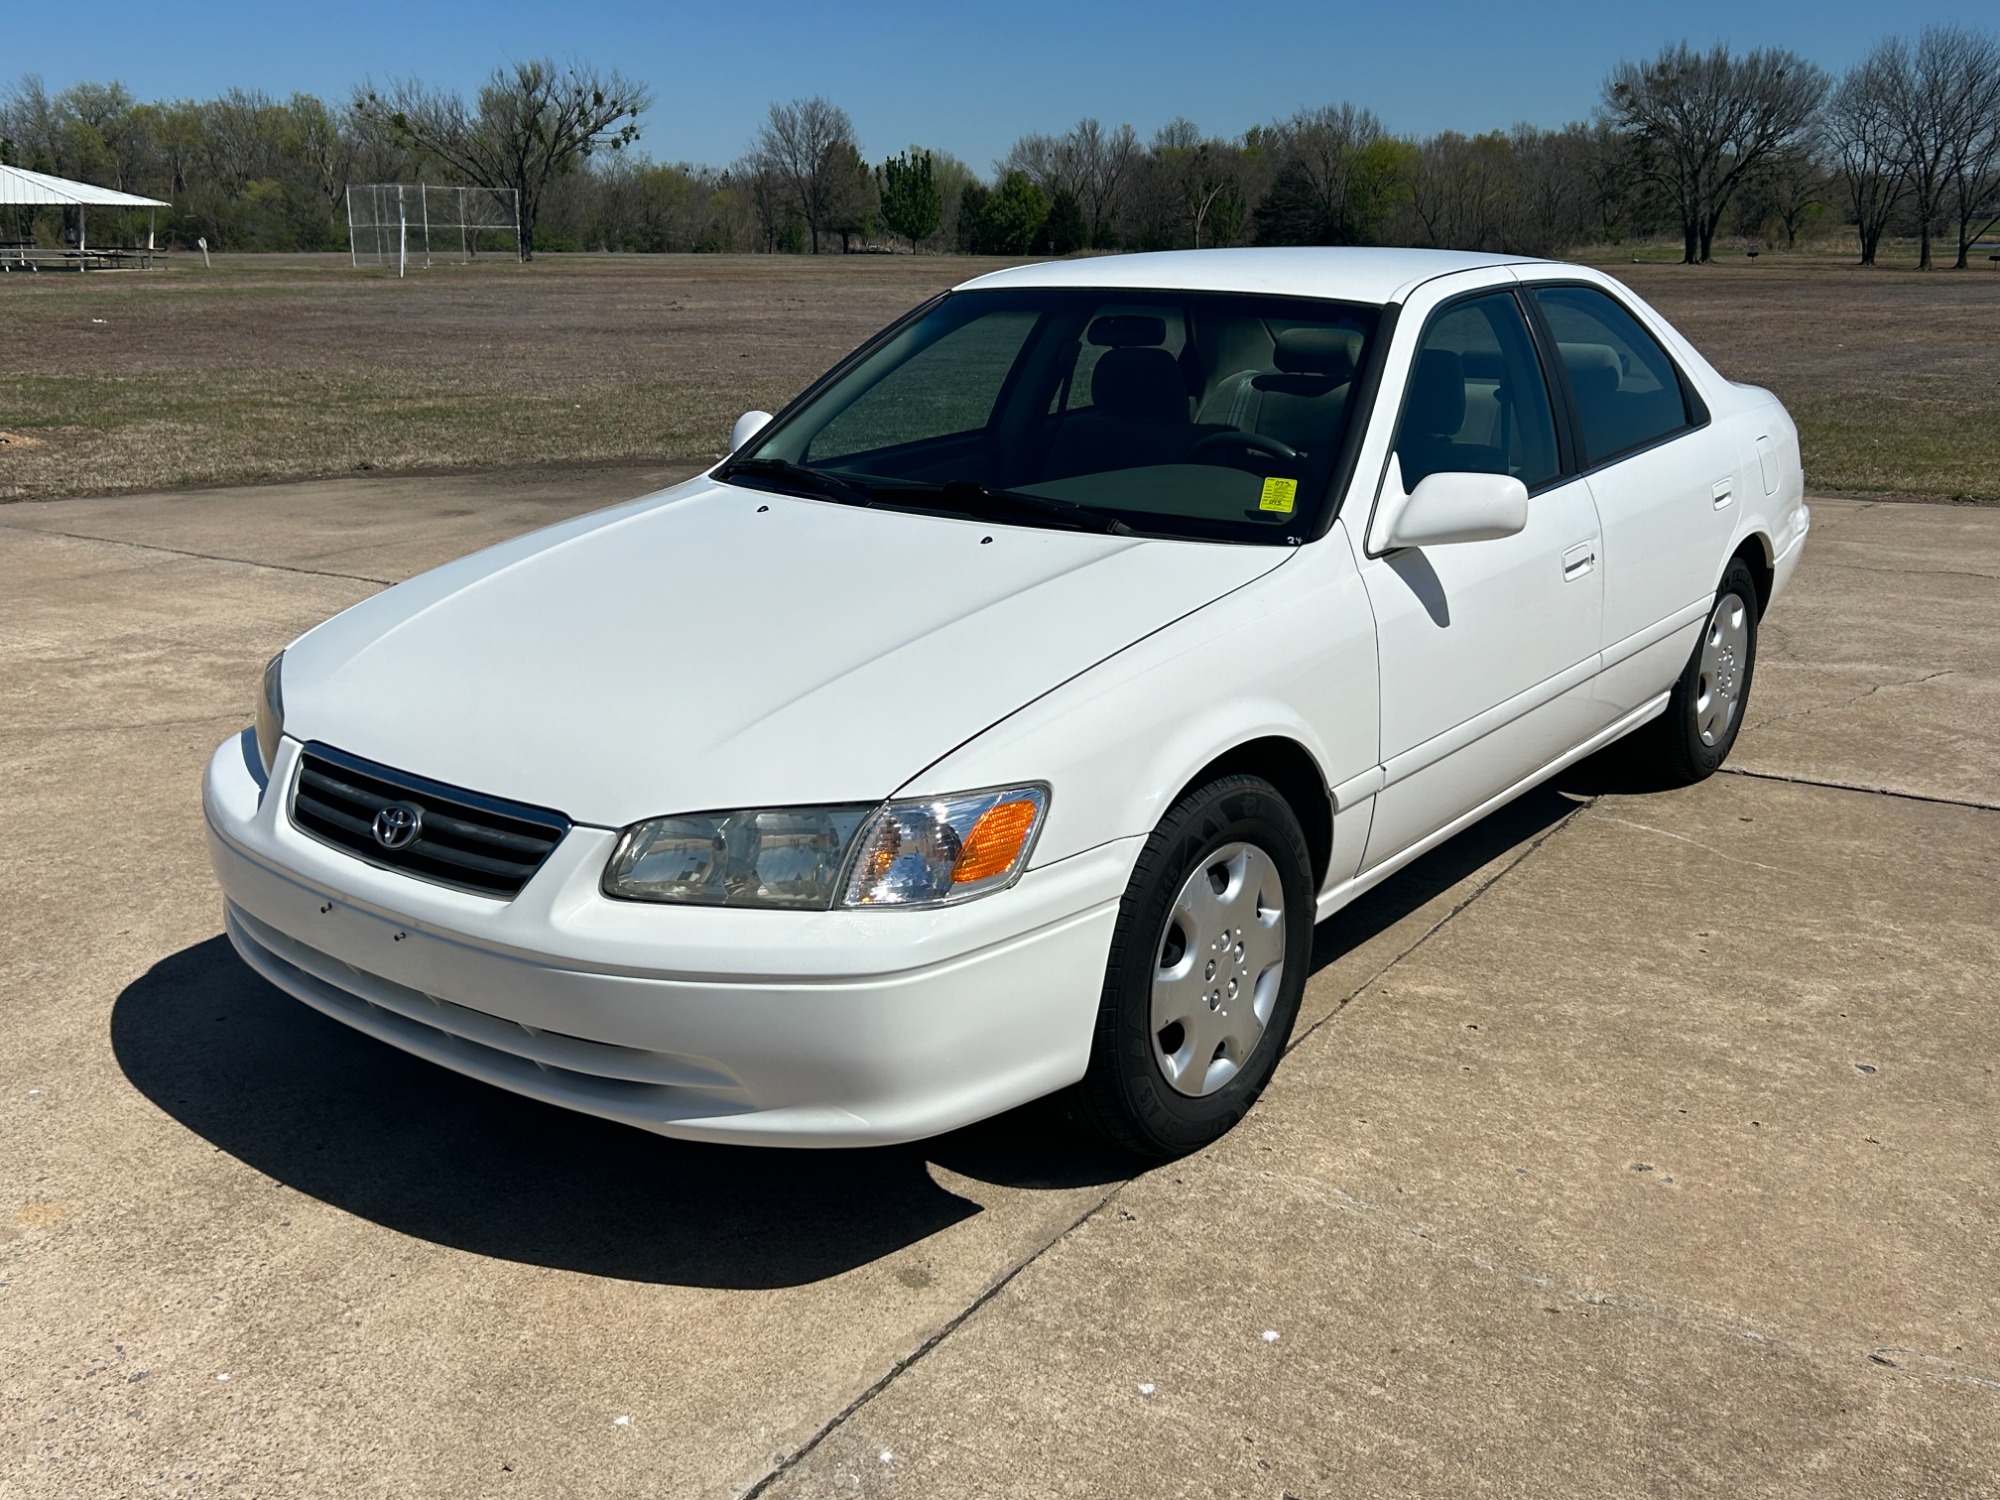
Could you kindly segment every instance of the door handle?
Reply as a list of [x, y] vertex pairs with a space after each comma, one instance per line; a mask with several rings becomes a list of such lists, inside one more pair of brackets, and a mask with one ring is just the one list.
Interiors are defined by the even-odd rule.
[[1592, 570], [1596, 560], [1595, 541], [1579, 544], [1567, 550], [1561, 558], [1564, 581], [1573, 581], [1584, 576]]
[[1729, 505], [1733, 499], [1733, 479], [1723, 479], [1712, 485], [1712, 508], [1719, 510]]

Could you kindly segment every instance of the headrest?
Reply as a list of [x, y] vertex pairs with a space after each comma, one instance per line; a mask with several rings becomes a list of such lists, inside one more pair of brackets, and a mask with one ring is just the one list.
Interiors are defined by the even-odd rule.
[[1190, 422], [1186, 387], [1178, 362], [1162, 347], [1112, 347], [1100, 357], [1091, 375], [1091, 399], [1100, 413], [1120, 420], [1166, 423], [1182, 425]]
[[1094, 346], [1115, 348], [1163, 345], [1167, 334], [1164, 317], [1145, 315], [1107, 315], [1096, 318], [1087, 330], [1087, 342]]
[[1431, 349], [1423, 352], [1415, 369], [1405, 419], [1418, 431], [1427, 435], [1455, 435], [1465, 423], [1465, 394], [1462, 364], [1458, 354], [1448, 350]]
[[1322, 327], [1300, 327], [1285, 330], [1277, 335], [1273, 357], [1274, 367], [1281, 372], [1324, 376], [1339, 380], [1352, 378], [1361, 341], [1359, 331]]
[[1574, 388], [1581, 393], [1598, 393], [1616, 391], [1622, 387], [1622, 361], [1614, 348], [1607, 344], [1579, 342], [1559, 342], [1559, 353]]

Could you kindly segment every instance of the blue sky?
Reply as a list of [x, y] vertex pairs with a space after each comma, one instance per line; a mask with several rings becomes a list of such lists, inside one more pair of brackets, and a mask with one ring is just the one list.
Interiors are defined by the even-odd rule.
[[1935, 20], [1994, 26], [1989, 4], [1729, 3], [1576, 3], [1509, 5], [1500, 0], [1365, 6], [1221, 0], [1140, 4], [1019, 0], [977, 7], [862, 0], [841, 4], [540, 3], [335, 0], [331, 3], [94, 0], [94, 4], [15, 6], [0, 29], [0, 87], [31, 71], [55, 89], [80, 80], [120, 80], [143, 98], [210, 95], [233, 85], [341, 96], [358, 80], [411, 77], [468, 88], [501, 60], [547, 55], [618, 67], [655, 88], [641, 146], [655, 158], [723, 163], [739, 155], [772, 100], [821, 93], [848, 108], [870, 157], [915, 142], [948, 149], [983, 170], [1024, 130], [1062, 130], [1084, 115], [1132, 123], [1143, 135], [1180, 113], [1211, 133], [1232, 134], [1305, 105], [1348, 100], [1371, 107], [1397, 132], [1482, 129], [1523, 120], [1551, 126], [1589, 113], [1615, 60], [1649, 55], [1669, 41], [1790, 46], [1837, 73], [1890, 29], [1908, 34]]

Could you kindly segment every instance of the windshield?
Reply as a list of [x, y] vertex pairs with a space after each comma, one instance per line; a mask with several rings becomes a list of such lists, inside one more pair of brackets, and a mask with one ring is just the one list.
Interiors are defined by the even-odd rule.
[[1312, 534], [1355, 416], [1351, 398], [1380, 310], [1328, 301], [1228, 294], [1049, 289], [955, 292], [898, 326], [812, 391], [718, 471], [718, 478], [847, 501], [976, 515], [1003, 524], [1075, 526], [1241, 542], [1289, 542]]

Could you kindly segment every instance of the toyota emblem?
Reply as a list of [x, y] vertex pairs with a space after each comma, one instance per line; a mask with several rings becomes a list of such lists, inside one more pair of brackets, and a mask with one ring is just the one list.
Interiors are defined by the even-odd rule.
[[418, 837], [421, 830], [422, 817], [420, 808], [404, 803], [392, 803], [380, 810], [373, 819], [372, 832], [375, 840], [383, 849], [396, 850], [406, 847]]

